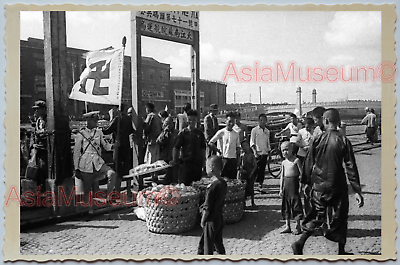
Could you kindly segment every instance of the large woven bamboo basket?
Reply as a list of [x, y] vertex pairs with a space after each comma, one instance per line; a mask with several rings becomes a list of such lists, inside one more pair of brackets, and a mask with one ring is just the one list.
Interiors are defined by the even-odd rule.
[[245, 192], [246, 182], [234, 182], [228, 183], [227, 191], [225, 199], [225, 203], [223, 207], [223, 216], [226, 223], [229, 224], [235, 223], [240, 221], [244, 214], [244, 210]]
[[[226, 224], [232, 224], [240, 221], [244, 214], [244, 210], [245, 192], [246, 182], [234, 180], [232, 181], [227, 181], [227, 191], [223, 208], [223, 216]], [[204, 201], [207, 187], [208, 183], [203, 180], [203, 182], [197, 182], [192, 185], [197, 189], [200, 190], [201, 193], [200, 200], [202, 204]]]
[[157, 233], [167, 234], [174, 234], [181, 233], [192, 230], [196, 223], [196, 218], [199, 211], [199, 206], [200, 192], [189, 192], [180, 195], [179, 200], [175, 205], [166, 205], [159, 201], [161, 200], [154, 198], [157, 196], [152, 196], [148, 198], [144, 206], [146, 214], [146, 224], [149, 231]]

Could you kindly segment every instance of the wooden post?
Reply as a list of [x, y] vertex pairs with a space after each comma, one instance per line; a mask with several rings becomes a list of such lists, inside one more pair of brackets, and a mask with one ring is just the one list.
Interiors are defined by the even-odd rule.
[[71, 137], [69, 125], [67, 102], [68, 98], [67, 67], [66, 60], [67, 56], [66, 39], [66, 26], [65, 11], [43, 11], [44, 31], [44, 51], [45, 67], [47, 110], [47, 131], [49, 134], [48, 155], [49, 169], [48, 178], [53, 181], [53, 185], [61, 185], [65, 179], [70, 179], [72, 176]]
[[198, 111], [199, 117], [198, 122], [200, 125], [200, 64], [199, 43], [199, 33], [198, 31], [194, 31], [193, 36], [193, 43], [191, 46], [191, 100], [192, 108]]
[[143, 115], [142, 111], [143, 107], [142, 100], [142, 91], [140, 82], [142, 78], [141, 67], [141, 35], [139, 31], [140, 24], [136, 16], [136, 12], [131, 12], [131, 67], [132, 89], [132, 104], [133, 108], [132, 117], [136, 130], [137, 130], [135, 140], [136, 145], [133, 151], [133, 166], [144, 163], [144, 151], [142, 135], [142, 122], [141, 118]]

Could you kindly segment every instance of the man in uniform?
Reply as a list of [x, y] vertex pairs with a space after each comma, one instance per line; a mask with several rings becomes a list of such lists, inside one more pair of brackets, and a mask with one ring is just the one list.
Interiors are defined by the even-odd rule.
[[36, 165], [38, 166], [37, 181], [37, 185], [41, 187], [41, 191], [44, 191], [46, 188], [46, 180], [48, 176], [48, 163], [47, 140], [46, 122], [47, 120], [47, 111], [46, 102], [42, 100], [37, 100], [34, 104], [33, 108], [35, 112], [34, 115], [36, 119], [34, 130], [32, 149], [32, 157], [35, 156], [36, 158]]
[[[125, 105], [121, 103], [121, 113], [115, 116], [111, 122], [107, 127], [103, 129], [103, 134], [107, 135], [113, 133], [113, 139], [115, 140], [113, 157], [117, 174], [116, 184], [115, 187], [117, 192], [120, 192], [121, 186], [122, 177], [129, 174], [129, 171], [133, 166], [132, 150], [130, 146], [130, 135], [134, 133], [131, 120], [125, 113]], [[119, 122], [119, 134], [117, 137], [118, 123]]]
[[87, 127], [80, 130], [75, 138], [74, 153], [73, 155], [75, 172], [77, 177], [81, 179], [83, 183], [84, 195], [84, 202], [89, 204], [90, 209], [89, 213], [93, 212], [93, 205], [91, 195], [92, 197], [92, 188], [95, 181], [106, 177], [108, 178], [107, 197], [111, 193], [115, 185], [116, 175], [115, 171], [110, 168], [101, 157], [101, 146], [108, 151], [112, 151], [112, 145], [105, 141], [103, 133], [101, 129], [97, 128], [98, 117], [99, 111], [93, 111], [83, 115], [87, 120]]
[[[219, 129], [218, 125], [218, 121], [216, 115], [218, 111], [218, 106], [215, 104], [211, 104], [209, 114], [204, 117], [204, 133], [206, 140], [207, 144]], [[216, 155], [215, 151], [207, 146], [206, 149], [206, 159], [212, 155]]]
[[[310, 198], [311, 208], [304, 220], [302, 226], [304, 231], [300, 239], [294, 242], [291, 246], [295, 255], [302, 255], [305, 242], [316, 230], [322, 230], [325, 237], [330, 240], [338, 243], [338, 255], [352, 254], [345, 251], [349, 205], [347, 183], [346, 176], [356, 195], [358, 207], [362, 207], [364, 203], [361, 193], [361, 189], [359, 175], [351, 143], [347, 138], [339, 133], [337, 129], [340, 122], [339, 112], [335, 109], [329, 109], [323, 114], [323, 118], [326, 131], [315, 138], [311, 143], [310, 149], [306, 157], [301, 178], [301, 183], [311, 186]], [[333, 215], [327, 218], [327, 212], [329, 208], [333, 208]]]

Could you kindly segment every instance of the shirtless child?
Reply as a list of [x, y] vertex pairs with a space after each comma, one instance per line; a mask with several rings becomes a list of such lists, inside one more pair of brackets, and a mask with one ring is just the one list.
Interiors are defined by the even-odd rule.
[[291, 233], [290, 220], [295, 219], [297, 223], [295, 233], [296, 235], [301, 233], [300, 222], [303, 216], [303, 209], [300, 196], [300, 189], [299, 180], [301, 172], [301, 166], [300, 161], [294, 154], [294, 143], [286, 142], [282, 142], [281, 149], [282, 153], [285, 159], [282, 163], [282, 167], [280, 181], [280, 191], [279, 195], [282, 196], [282, 215], [286, 222], [286, 228], [280, 233]]

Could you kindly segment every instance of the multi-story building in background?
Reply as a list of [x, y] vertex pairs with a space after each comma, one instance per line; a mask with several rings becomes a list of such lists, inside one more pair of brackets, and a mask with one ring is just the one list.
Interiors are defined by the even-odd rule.
[[[226, 105], [226, 83], [221, 83], [223, 82], [201, 79], [200, 82], [200, 111], [204, 117], [207, 113], [211, 104], [217, 104], [220, 108], [224, 108]], [[187, 77], [180, 77], [172, 76], [170, 79], [170, 85], [171, 89], [174, 93], [174, 99], [175, 112], [178, 113], [182, 111], [183, 105], [187, 102], [191, 102], [191, 78]]]
[[[182, 77], [170, 77], [170, 65], [166, 63], [162, 63], [150, 57], [142, 57], [140, 86], [141, 88], [141, 102], [154, 102], [157, 111], [163, 110], [167, 107], [169, 111], [173, 114], [180, 112], [184, 103], [190, 102], [191, 91], [190, 78]], [[35, 101], [39, 99], [46, 100], [46, 92], [43, 41], [42, 39], [28, 38], [28, 41], [20, 40], [20, 111], [21, 122], [29, 122], [28, 116], [33, 116], [33, 111], [31, 108]], [[204, 115], [208, 111], [209, 105], [213, 103], [218, 104], [222, 109], [226, 104], [226, 84], [216, 81], [200, 80], [200, 108]], [[67, 73], [68, 95], [73, 86], [79, 79], [81, 74], [86, 67], [85, 55], [88, 51], [86, 50], [68, 47], [67, 50]], [[68, 110], [70, 110], [69, 116], [77, 118], [81, 117], [86, 110], [100, 110], [104, 115], [114, 106], [99, 104], [89, 103], [73, 100], [68, 100]], [[131, 59], [129, 55], [124, 57], [124, 78], [122, 92], [122, 102], [128, 106], [132, 105]], [[141, 104], [142, 108], [145, 104]], [[141, 113], [145, 113], [142, 109]]]

